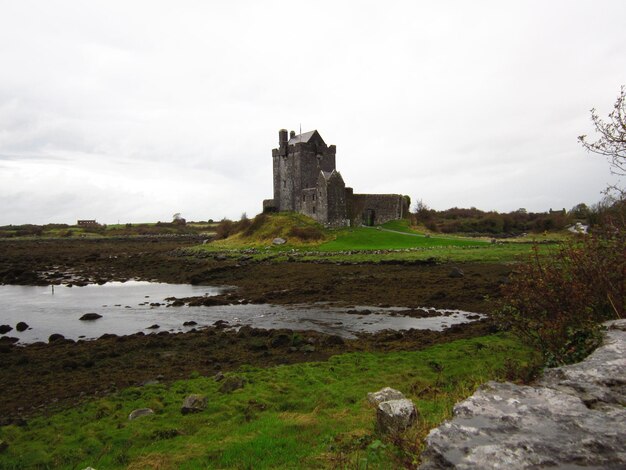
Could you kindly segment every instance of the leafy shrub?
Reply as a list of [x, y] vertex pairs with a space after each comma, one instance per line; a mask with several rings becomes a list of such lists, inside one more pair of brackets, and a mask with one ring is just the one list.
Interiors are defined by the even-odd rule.
[[518, 272], [504, 288], [504, 302], [495, 317], [502, 327], [512, 329], [542, 352], [548, 365], [554, 365], [575, 362], [583, 358], [598, 345], [600, 338], [600, 322], [612, 318], [623, 318], [626, 306], [626, 233], [623, 210], [619, 217], [609, 219], [592, 234], [566, 243], [549, 257], [540, 257], [537, 249], [528, 261], [519, 268]]
[[244, 236], [251, 236], [256, 232], [264, 225], [268, 218], [266, 214], [262, 213], [254, 217], [251, 223], [250, 222], [244, 231]]
[[217, 239], [223, 239], [227, 238], [238, 231], [237, 223], [234, 222], [228, 219], [224, 219], [220, 221], [215, 230]]
[[297, 238], [303, 241], [310, 241], [319, 240], [324, 238], [324, 233], [319, 228], [314, 226], [309, 226], [303, 227], [293, 226], [289, 232], [289, 236]]

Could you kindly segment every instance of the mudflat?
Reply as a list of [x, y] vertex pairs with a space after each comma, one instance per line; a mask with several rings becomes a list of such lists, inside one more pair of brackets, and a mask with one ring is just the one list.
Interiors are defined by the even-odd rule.
[[[489, 314], [511, 269], [511, 265], [478, 263], [460, 264], [413, 262], [353, 264], [349, 263], [256, 261], [247, 257], [196, 256], [181, 252], [180, 248], [197, 244], [199, 240], [175, 238], [122, 238], [114, 239], [0, 240], [0, 282], [7, 284], [70, 284], [77, 285], [132, 279], [237, 287], [220, 297], [221, 301], [283, 304], [325, 302], [344, 306], [359, 305], [454, 308]], [[60, 340], [48, 344], [38, 343], [27, 346], [14, 346], [7, 340], [0, 340], [0, 374], [3, 391], [0, 412], [4, 422], [19, 422], [31, 415], [74, 404], [84, 399], [155, 380], [167, 382], [188, 377], [193, 374], [211, 375], [247, 364], [261, 367], [275, 364], [323, 360], [332, 355], [352, 351], [379, 351], [420, 349], [437, 343], [487, 334], [492, 328], [487, 320], [452, 327], [442, 332], [415, 330], [362, 335], [354, 341], [313, 332], [269, 331], [245, 327], [236, 332], [224, 329], [223, 325], [179, 334], [162, 333], [121, 336], [108, 335], [95, 341]], [[461, 267], [463, 276], [451, 274], [455, 267]]]

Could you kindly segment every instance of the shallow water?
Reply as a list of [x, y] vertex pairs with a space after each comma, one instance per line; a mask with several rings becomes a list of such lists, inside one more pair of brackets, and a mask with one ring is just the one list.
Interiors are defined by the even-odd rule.
[[[415, 318], [397, 315], [401, 308], [355, 307], [350, 310], [370, 310], [372, 315], [348, 314], [346, 308], [332, 307], [322, 304], [283, 306], [265, 304], [256, 304], [201, 307], [185, 307], [149, 306], [150, 302], [164, 304], [166, 297], [184, 297], [220, 294], [224, 288], [215, 287], [128, 281], [78, 287], [54, 286], [54, 293], [51, 287], [0, 285], [0, 324], [7, 324], [13, 327], [20, 321], [26, 322], [31, 328], [21, 333], [14, 329], [5, 335], [19, 338], [23, 344], [47, 340], [52, 333], [59, 333], [70, 339], [94, 339], [106, 333], [125, 335], [142, 331], [146, 333], [162, 331], [183, 331], [211, 325], [218, 320], [224, 320], [234, 327], [245, 325], [266, 329], [285, 328], [296, 330], [312, 330], [350, 338], [360, 332], [375, 332], [383, 330], [424, 329], [441, 330], [451, 325], [471, 321], [465, 318], [473, 313], [454, 310], [437, 310], [443, 314], [437, 317]], [[79, 321], [80, 316], [89, 312], [98, 313], [104, 317], [94, 321]], [[183, 327], [185, 321], [194, 321], [198, 324], [193, 327]], [[147, 328], [157, 323], [161, 328], [154, 330]]]

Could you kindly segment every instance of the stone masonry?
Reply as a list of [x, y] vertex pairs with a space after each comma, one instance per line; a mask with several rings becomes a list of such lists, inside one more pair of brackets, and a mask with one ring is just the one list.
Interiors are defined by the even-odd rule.
[[293, 211], [305, 214], [327, 226], [375, 225], [402, 218], [408, 214], [407, 198], [398, 194], [353, 194], [352, 188], [346, 186], [341, 175], [336, 169], [335, 157], [336, 149], [335, 145], [327, 146], [317, 130], [296, 135], [293, 130], [288, 137], [287, 129], [280, 129], [279, 134], [279, 147], [272, 150], [274, 198], [263, 201], [263, 212], [282, 211]]

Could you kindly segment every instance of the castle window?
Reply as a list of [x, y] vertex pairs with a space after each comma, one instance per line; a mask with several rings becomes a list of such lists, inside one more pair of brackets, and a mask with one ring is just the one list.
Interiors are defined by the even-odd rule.
[[303, 194], [303, 202], [306, 202], [306, 196], [307, 195]]
[[316, 211], [316, 207], [314, 205], [312, 208], [312, 211], [315, 215]]
[[316, 195], [314, 193], [313, 195], [313, 201], [317, 200], [316, 199]]
[[283, 180], [283, 188], [286, 188], [286, 180]]

